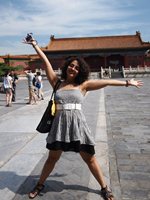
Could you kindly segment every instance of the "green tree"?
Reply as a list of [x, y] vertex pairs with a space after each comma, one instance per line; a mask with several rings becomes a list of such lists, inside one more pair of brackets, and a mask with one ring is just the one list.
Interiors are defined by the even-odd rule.
[[4, 76], [5, 72], [10, 71], [17, 71], [15, 72], [20, 71], [23, 69], [23, 66], [20, 65], [18, 66], [13, 67], [15, 66], [11, 67], [13, 66], [9, 66], [3, 63], [0, 63], [0, 77]]

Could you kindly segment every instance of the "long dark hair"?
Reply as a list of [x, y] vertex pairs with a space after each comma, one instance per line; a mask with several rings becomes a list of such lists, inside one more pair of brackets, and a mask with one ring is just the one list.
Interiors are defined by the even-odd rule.
[[67, 79], [67, 69], [70, 64], [75, 60], [77, 60], [77, 61], [79, 65], [79, 72], [76, 78], [75, 77], [75, 82], [76, 84], [80, 84], [87, 80], [88, 79], [90, 70], [88, 64], [84, 61], [85, 60], [79, 57], [69, 57], [64, 64], [62, 68], [62, 71], [61, 78], [65, 80]]
[[9, 76], [10, 71], [5, 71], [4, 77], [5, 76], [6, 78], [8, 74]]

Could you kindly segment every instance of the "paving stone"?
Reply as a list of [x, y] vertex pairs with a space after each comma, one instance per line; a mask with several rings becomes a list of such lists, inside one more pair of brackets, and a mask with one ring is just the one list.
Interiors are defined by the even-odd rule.
[[[101, 99], [99, 90], [90, 95], [90, 100], [87, 104], [88, 109], [85, 109], [85, 113], [89, 124], [93, 134], [96, 133], [97, 124], [101, 134], [107, 131], [107, 135], [103, 136], [99, 135], [95, 136], [97, 141], [96, 154], [103, 169], [106, 180], [109, 182], [109, 173], [111, 177], [110, 184], [116, 200], [150, 200], [150, 131], [149, 133], [150, 127], [150, 83], [149, 78], [144, 78], [145, 85], [139, 90], [132, 87], [127, 88], [125, 87], [108, 87], [104, 89], [105, 100]], [[54, 171], [48, 178], [46, 182], [46, 186], [43, 192], [43, 195], [37, 197], [36, 200], [49, 200], [47, 199], [56, 200], [61, 200], [65, 199], [70, 200], [98, 200], [102, 199], [100, 196], [100, 189], [98, 184], [91, 175], [87, 167], [78, 154], [72, 153], [65, 153], [58, 162]], [[26, 180], [17, 192], [16, 196], [12, 200], [24, 200], [28, 199], [27, 194], [36, 183], [39, 177], [40, 172], [47, 155], [45, 155], [36, 166], [29, 177], [22, 177]], [[98, 108], [97, 103], [99, 101], [101, 105], [105, 102], [106, 108]], [[99, 121], [103, 121], [103, 125], [105, 122], [105, 113], [106, 115], [106, 123], [107, 127], [100, 125]], [[88, 110], [92, 110], [93, 115], [91, 121], [91, 113], [88, 113]], [[33, 153], [36, 153], [36, 147], [33, 145]], [[15, 193], [17, 191], [10, 188], [6, 188]], [[109, 159], [104, 157], [109, 153]], [[97, 117], [99, 113], [101, 113], [101, 117]], [[29, 147], [28, 154], [31, 150]], [[36, 113], [35, 111], [34, 116], [35, 118]], [[8, 194], [8, 200], [9, 198], [9, 192]]]
[[[149, 162], [150, 158], [149, 144], [150, 138], [150, 99], [150, 82], [148, 78], [144, 78], [143, 80], [145, 83], [142, 89], [138, 90], [131, 87], [126, 90], [121, 87], [117, 88], [115, 87], [113, 88], [109, 87], [105, 89], [106, 108], [108, 137], [110, 149], [110, 160], [111, 180], [113, 189], [115, 192], [115, 181], [121, 183], [120, 188], [121, 192], [121, 196], [115, 194], [118, 200], [131, 200], [135, 199], [142, 200], [149, 200], [148, 188], [150, 192], [150, 187], [148, 183], [150, 182], [150, 166]], [[116, 160], [116, 164], [111, 164]]]
[[125, 200], [123, 199], [127, 199], [134, 200], [132, 199], [141, 200], [148, 200], [148, 195], [149, 191], [147, 190], [143, 190], [138, 188], [136, 189], [133, 190], [133, 189], [123, 191], [122, 194], [123, 198], [121, 199]]

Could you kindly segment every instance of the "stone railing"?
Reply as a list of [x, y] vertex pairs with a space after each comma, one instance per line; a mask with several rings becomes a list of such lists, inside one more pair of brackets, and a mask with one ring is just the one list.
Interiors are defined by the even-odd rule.
[[101, 67], [100, 74], [100, 78], [117, 78], [121, 77], [119, 78], [134, 77], [139, 77], [150, 76], [150, 67], [146, 66], [145, 67], [141, 67], [137, 66], [136, 68], [131, 66], [128, 68], [124, 68], [126, 67], [122, 66], [121, 70], [117, 69], [114, 69], [110, 67], [106, 68]]
[[138, 67], [134, 68], [130, 66], [131, 67], [127, 68], [122, 67], [122, 72], [123, 70], [124, 77], [140, 77], [138, 76], [142, 77], [146, 76], [150, 76], [150, 67], [144, 66], [146, 67], [142, 67], [136, 66]]

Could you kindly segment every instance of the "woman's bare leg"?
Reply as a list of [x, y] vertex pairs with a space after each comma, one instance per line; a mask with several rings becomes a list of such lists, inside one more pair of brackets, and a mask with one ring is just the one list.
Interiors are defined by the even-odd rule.
[[63, 152], [59, 150], [57, 151], [49, 151], [49, 155], [46, 161], [42, 170], [42, 172], [40, 178], [38, 182], [39, 184], [43, 184], [47, 178], [54, 168], [56, 163], [59, 159], [62, 153]]
[[6, 105], [10, 104], [9, 103], [9, 95], [10, 94], [6, 93]]
[[43, 167], [41, 175], [39, 180], [37, 184], [32, 191], [28, 194], [30, 199], [31, 197], [32, 199], [36, 197], [44, 188], [44, 183], [47, 178], [54, 168], [54, 167], [56, 163], [59, 159], [61, 155], [62, 151], [51, 151], [50, 150], [49, 155]]
[[12, 101], [12, 90], [10, 90], [9, 97], [9, 105], [11, 105]]
[[80, 152], [80, 154], [83, 160], [85, 161], [89, 168], [91, 172], [98, 182], [100, 184], [101, 188], [105, 188], [106, 186], [106, 185], [102, 171], [99, 164], [98, 163], [97, 159], [96, 158], [96, 157], [84, 152]]
[[81, 156], [88, 166], [91, 172], [96, 179], [100, 185], [102, 189], [101, 192], [102, 195], [104, 199], [111, 200], [113, 200], [114, 199], [111, 191], [109, 191], [105, 182], [103, 174], [101, 169], [96, 158], [96, 157], [84, 152], [80, 152], [80, 154]]

